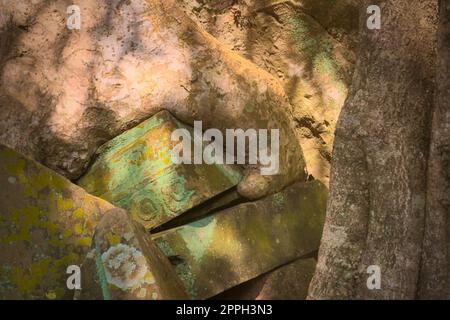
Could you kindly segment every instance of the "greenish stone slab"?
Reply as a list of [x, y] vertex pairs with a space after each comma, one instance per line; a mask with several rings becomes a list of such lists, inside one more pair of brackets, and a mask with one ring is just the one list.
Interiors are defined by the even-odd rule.
[[81, 188], [49, 169], [27, 158], [10, 148], [0, 145], [0, 299], [72, 299], [74, 292], [67, 288], [66, 281], [70, 275], [65, 272], [70, 265], [81, 265], [90, 249], [95, 226], [104, 214], [112, 210], [119, 210], [104, 200], [89, 195]]
[[179, 143], [171, 141], [171, 135], [174, 130], [184, 128], [192, 132], [192, 128], [185, 126], [176, 119], [167, 111], [161, 111], [150, 119], [110, 141], [100, 148], [98, 158], [86, 174], [77, 183], [90, 193], [102, 198], [130, 212], [134, 218], [149, 230], [170, 220], [211, 198], [237, 185], [241, 178], [241, 173], [227, 165], [209, 165], [205, 164], [197, 165], [182, 164], [178, 165], [171, 163], [172, 150]]
[[76, 295], [76, 299], [89, 300], [163, 300], [184, 299], [188, 298], [183, 285], [174, 272], [167, 257], [155, 246], [142, 226], [133, 220], [123, 211], [114, 211], [105, 215], [97, 226], [93, 242], [92, 250], [88, 255], [82, 267], [82, 283], [81, 288]]
[[234, 204], [243, 203], [241, 202], [246, 201], [238, 194], [237, 188], [233, 188], [223, 193], [216, 197], [210, 199], [200, 205], [189, 210], [179, 216], [156, 228], [151, 231], [152, 233], [156, 233], [175, 228], [189, 223], [200, 219], [206, 216], [215, 212], [220, 211], [233, 205]]
[[325, 216], [328, 191], [324, 185], [317, 181], [303, 183], [298, 183], [277, 194], [258, 201], [239, 205], [217, 213], [197, 221], [153, 236], [156, 243], [172, 262], [178, 275], [183, 281], [191, 297], [195, 299], [203, 299], [211, 297], [230, 288], [256, 277], [277, 267], [318, 249], [321, 237]]

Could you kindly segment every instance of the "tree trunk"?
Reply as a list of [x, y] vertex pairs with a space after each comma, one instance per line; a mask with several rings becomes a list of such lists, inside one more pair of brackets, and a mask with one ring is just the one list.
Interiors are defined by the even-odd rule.
[[[436, 47], [437, 1], [398, 0], [391, 1], [366, 1], [361, 12], [361, 46], [352, 88], [337, 125], [327, 217], [319, 255], [318, 266], [310, 287], [309, 299], [411, 299], [417, 297], [426, 212], [427, 162], [429, 147], [429, 132], [433, 103]], [[382, 26], [380, 30], [369, 30], [366, 26], [367, 15], [366, 8], [373, 4], [379, 5], [382, 13]], [[381, 290], [370, 290], [367, 286], [367, 268], [372, 265], [379, 266], [381, 271]]]
[[450, 209], [450, 202], [449, 198], [450, 192], [450, 0], [441, 0], [439, 8], [440, 12], [440, 26], [438, 38], [438, 53], [435, 108], [432, 126], [430, 155], [428, 164], [427, 205], [426, 225], [423, 249], [423, 263], [420, 275], [419, 290], [419, 298], [426, 299], [450, 299], [450, 274], [449, 270], [450, 258], [450, 224], [448, 220]]

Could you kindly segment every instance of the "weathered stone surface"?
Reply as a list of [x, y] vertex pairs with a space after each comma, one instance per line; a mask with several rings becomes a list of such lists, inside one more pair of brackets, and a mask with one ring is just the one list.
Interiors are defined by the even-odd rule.
[[227, 289], [256, 277], [281, 265], [318, 249], [325, 215], [327, 192], [326, 186], [317, 181], [294, 184], [282, 192], [255, 202], [239, 205], [186, 225], [154, 235], [155, 242], [172, 261], [179, 276], [183, 281], [191, 297], [201, 299], [213, 296]]
[[166, 111], [162, 111], [151, 118], [107, 143], [100, 148], [98, 157], [93, 165], [77, 183], [90, 193], [105, 199], [118, 206], [129, 211], [133, 217], [147, 228], [152, 228], [174, 218], [191, 208], [237, 185], [241, 178], [240, 172], [226, 165], [213, 165], [201, 164], [197, 165], [173, 164], [171, 160], [173, 149], [178, 143], [171, 141], [171, 134], [176, 129], [182, 128], [191, 129], [178, 121]]
[[218, 295], [213, 299], [218, 299], [258, 300], [302, 300], [306, 299], [309, 285], [315, 269], [316, 261], [313, 257], [306, 259], [300, 259], [269, 272]]
[[47, 168], [23, 156], [7, 147], [0, 145], [0, 299], [63, 299], [72, 297], [74, 292], [67, 289], [66, 282], [68, 275], [66, 271], [68, 266], [81, 264], [89, 250], [95, 225], [106, 212], [113, 210], [121, 210], [101, 199], [91, 196], [79, 187]]
[[[32, 2], [0, 1], [1, 18], [0, 23], [0, 58], [3, 62], [0, 69], [0, 142], [10, 145], [71, 179], [78, 179], [87, 168], [95, 151], [100, 145], [162, 110], [167, 109], [179, 119], [189, 124], [196, 120], [204, 120], [204, 129], [216, 128], [224, 132], [226, 128], [280, 129], [280, 175], [262, 176], [250, 166], [246, 166], [245, 175], [239, 189], [242, 195], [252, 199], [262, 197], [268, 192], [277, 192], [287, 185], [304, 177], [305, 165], [295, 131], [291, 108], [281, 85], [273, 76], [227, 48], [213, 37], [199, 28], [180, 8], [178, 0], [83, 0], [79, 5], [82, 25], [80, 30], [70, 30], [66, 27], [68, 2], [64, 0], [47, 1], [37, 0]], [[264, 188], [253, 188], [254, 181], [259, 181]]]
[[91, 252], [88, 255], [82, 269], [82, 286], [76, 295], [76, 299], [115, 300], [134, 299], [149, 300], [174, 299], [188, 299], [183, 285], [176, 275], [167, 258], [152, 242], [142, 226], [134, 221], [123, 211], [116, 211], [105, 215], [97, 226]]
[[233, 50], [251, 61], [277, 78], [283, 86], [293, 108], [308, 173], [328, 185], [333, 138], [337, 120], [346, 97], [356, 59], [355, 51], [357, 47], [359, 12], [361, 5], [359, 0], [300, 0], [282, 1], [278, 0], [210, 1], [181, 0], [184, 11], [204, 29]]

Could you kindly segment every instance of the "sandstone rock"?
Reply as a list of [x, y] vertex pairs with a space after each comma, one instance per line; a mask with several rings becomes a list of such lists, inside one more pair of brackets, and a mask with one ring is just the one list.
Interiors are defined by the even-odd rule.
[[327, 192], [326, 186], [317, 181], [295, 184], [281, 192], [258, 201], [239, 205], [186, 225], [154, 235], [155, 242], [173, 263], [177, 273], [184, 283], [191, 297], [197, 299], [209, 298], [225, 290], [256, 277], [277, 267], [318, 249], [325, 215]]
[[309, 285], [315, 270], [316, 262], [314, 258], [303, 259], [299, 259], [295, 261], [269, 272], [218, 295], [214, 299], [226, 300], [230, 299], [247, 300], [305, 300], [307, 296]]
[[[81, 30], [69, 30], [66, 26], [68, 2], [64, 0], [48, 1], [37, 0], [25, 5], [15, 1], [0, 2], [2, 44], [0, 58], [3, 63], [0, 70], [0, 141], [10, 145], [71, 179], [77, 179], [84, 173], [96, 149], [102, 144], [165, 108], [185, 123], [191, 124], [196, 120], [204, 120], [204, 129], [215, 128], [223, 131], [227, 128], [280, 129], [280, 174], [267, 177], [266, 189], [239, 188], [245, 197], [258, 198], [269, 192], [276, 192], [292, 182], [305, 178], [303, 156], [295, 133], [291, 108], [281, 85], [273, 76], [227, 48], [195, 24], [179, 7], [178, 0], [86, 0], [79, 4], [81, 17]], [[247, 173], [251, 176], [251, 167], [247, 167]]]
[[183, 285], [174, 272], [167, 257], [154, 245], [143, 228], [135, 222], [123, 211], [116, 211], [105, 215], [97, 226], [94, 238], [92, 251], [88, 255], [82, 269], [82, 286], [76, 295], [77, 299], [87, 299], [124, 300], [129, 299], [138, 300], [187, 299], [188, 297], [184, 290]]
[[270, 73], [281, 82], [293, 108], [308, 173], [328, 185], [333, 137], [337, 119], [346, 97], [354, 68], [359, 26], [359, 13], [360, 3], [356, 0], [341, 0], [337, 1], [319, 0], [284, 1], [276, 0], [243, 0], [228, 2], [182, 0], [184, 11], [205, 30], [236, 52]]
[[51, 170], [27, 158], [7, 147], [0, 145], [0, 299], [59, 299], [72, 298], [74, 292], [67, 288], [66, 281], [69, 276], [66, 272], [69, 265], [81, 265], [90, 247], [95, 225], [106, 212], [120, 210], [105, 201], [88, 194], [82, 189]]
[[130, 212], [135, 219], [149, 229], [164, 223], [178, 216], [184, 212], [237, 185], [241, 178], [240, 172], [227, 165], [215, 165], [200, 164], [196, 165], [182, 164], [178, 165], [171, 162], [173, 148], [179, 143], [171, 141], [171, 134], [176, 129], [183, 128], [190, 129], [179, 122], [166, 111], [162, 111], [143, 123], [117, 137], [104, 145], [99, 151], [99, 156], [87, 173], [77, 183], [90, 193], [100, 197]]

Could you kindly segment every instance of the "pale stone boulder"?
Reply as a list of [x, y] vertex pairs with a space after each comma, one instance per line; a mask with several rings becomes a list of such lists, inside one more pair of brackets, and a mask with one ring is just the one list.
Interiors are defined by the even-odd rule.
[[253, 199], [281, 190], [285, 185], [304, 178], [305, 165], [294, 127], [291, 107], [279, 81], [267, 72], [228, 49], [189, 19], [174, 0], [86, 0], [79, 4], [81, 16], [81, 30], [69, 30], [66, 26], [68, 2], [61, 0], [51, 1], [34, 1], [26, 4], [16, 1], [4, 1], [0, 2], [2, 43], [0, 57], [4, 62], [0, 69], [0, 141], [12, 146], [71, 179], [78, 179], [87, 168], [95, 151], [100, 145], [162, 110], [167, 109], [183, 122], [190, 124], [195, 120], [203, 120], [205, 129], [216, 128], [223, 131], [228, 128], [257, 129], [280, 129], [280, 170], [278, 175], [260, 176], [258, 168], [247, 166], [245, 176], [238, 189], [243, 196]]

